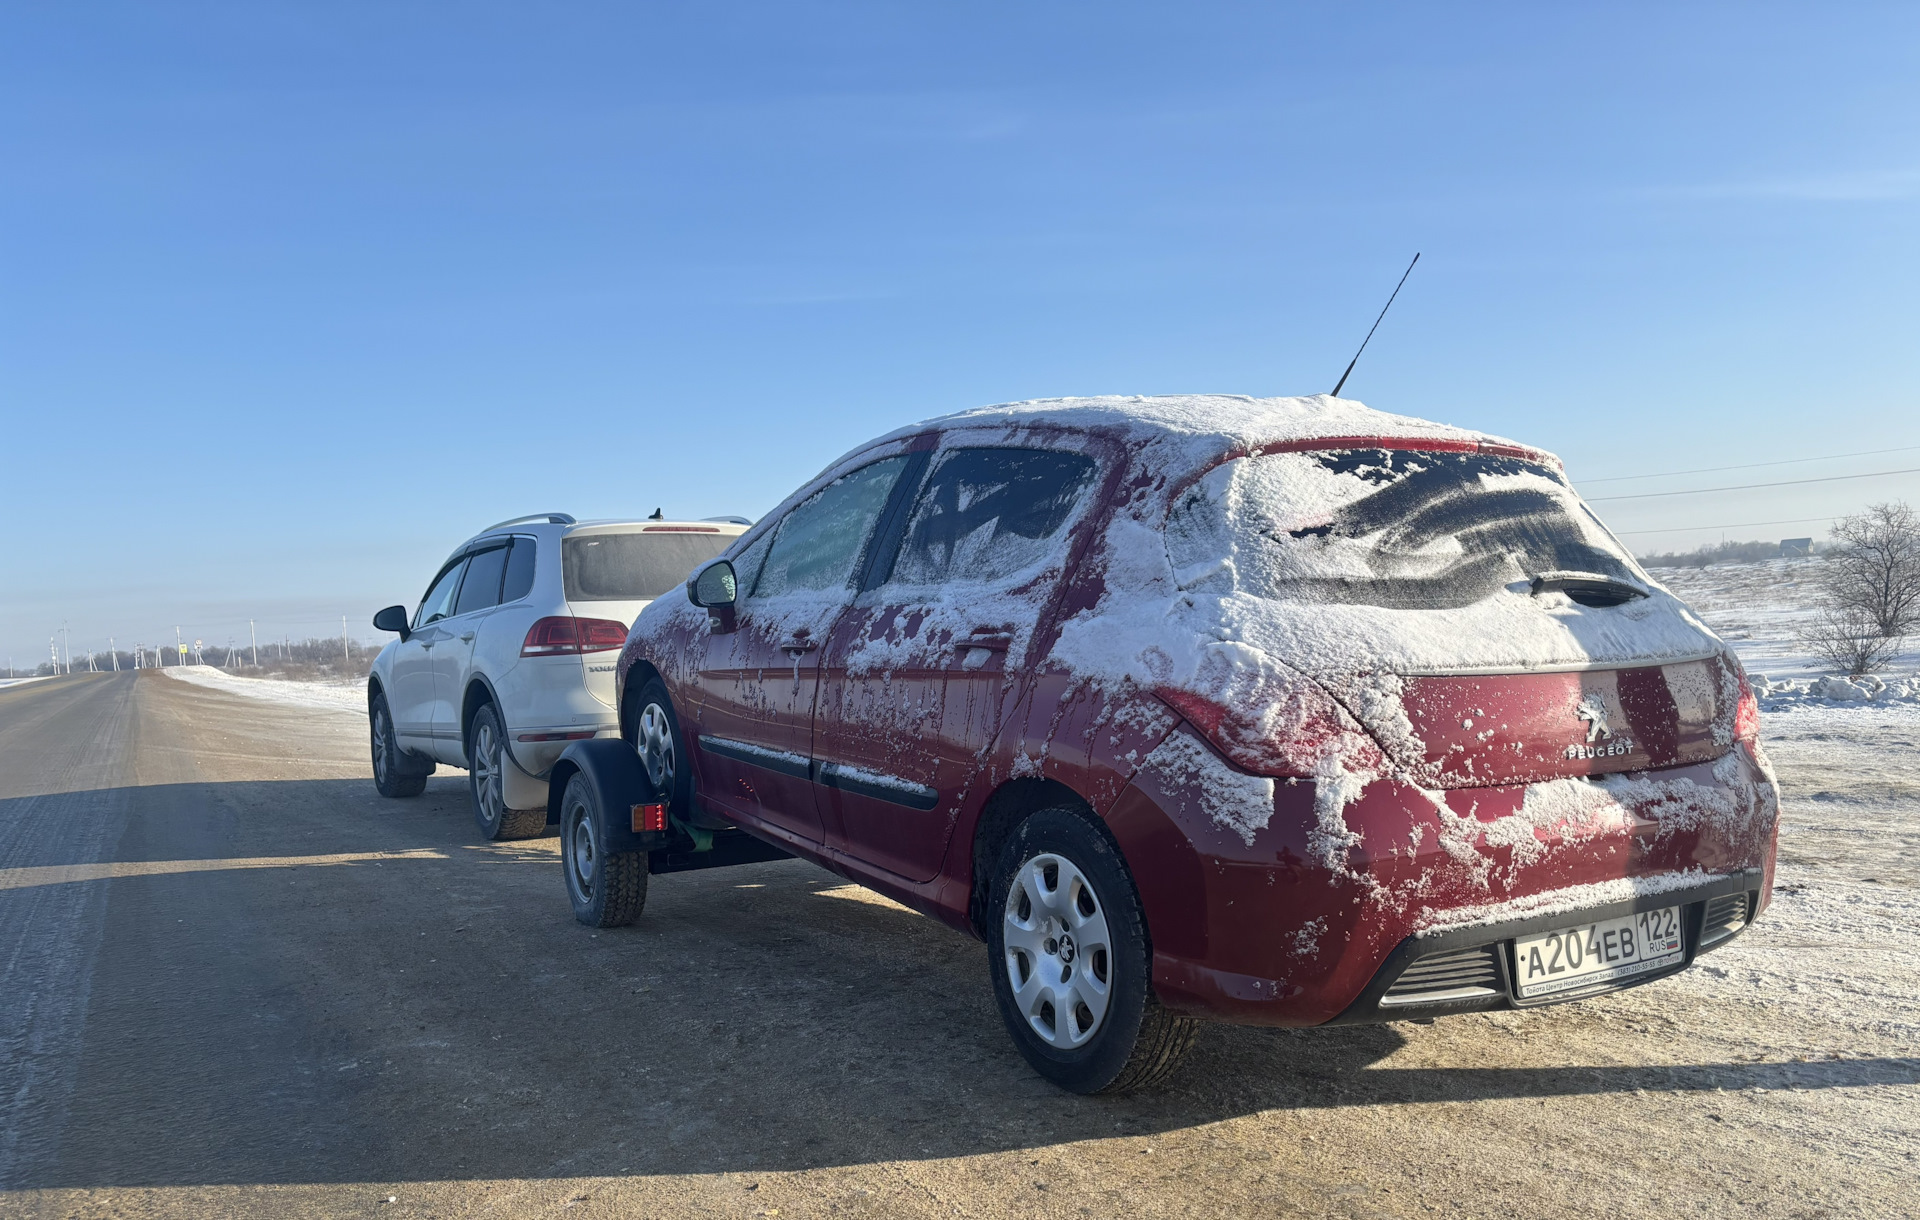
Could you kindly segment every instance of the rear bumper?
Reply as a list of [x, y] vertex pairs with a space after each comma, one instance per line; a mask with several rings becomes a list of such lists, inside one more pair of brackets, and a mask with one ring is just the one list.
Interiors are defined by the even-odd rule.
[[[1392, 951], [1360, 996], [1329, 1024], [1363, 1024], [1498, 1009], [1529, 1008], [1585, 998], [1651, 982], [1687, 969], [1700, 954], [1725, 945], [1748, 926], [1757, 908], [1765, 876], [1758, 867], [1683, 888], [1650, 893], [1622, 901], [1483, 925], [1444, 930], [1407, 937]], [[1513, 985], [1516, 969], [1514, 938], [1674, 906], [1680, 907], [1686, 953], [1681, 962], [1642, 974], [1536, 999], [1520, 999]]]
[[[1366, 785], [1355, 799], [1331, 810], [1311, 780], [1274, 782], [1271, 811], [1219, 810], [1221, 794], [1250, 791], [1194, 769], [1144, 766], [1107, 815], [1140, 890], [1153, 943], [1156, 992], [1169, 1007], [1246, 1024], [1299, 1026], [1392, 1019], [1540, 1004], [1516, 999], [1511, 984], [1511, 938], [1665, 906], [1681, 906], [1686, 927], [1686, 960], [1643, 976], [1552, 999], [1573, 999], [1670, 975], [1727, 938], [1706, 925], [1709, 903], [1738, 893], [1742, 928], [1765, 907], [1771, 888], [1779, 797], [1758, 757], [1739, 747], [1716, 761], [1604, 779], [1429, 792], [1384, 776]], [[1450, 984], [1447, 999], [1409, 999], [1421, 977]]]

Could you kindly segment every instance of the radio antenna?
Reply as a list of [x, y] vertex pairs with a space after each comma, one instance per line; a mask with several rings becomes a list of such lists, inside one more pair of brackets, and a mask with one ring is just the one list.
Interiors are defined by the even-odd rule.
[[1420, 256], [1417, 252], [1367, 335], [1353, 359], [1349, 364], [1330, 395], [1337, 398], [1375, 331], [1387, 312]]

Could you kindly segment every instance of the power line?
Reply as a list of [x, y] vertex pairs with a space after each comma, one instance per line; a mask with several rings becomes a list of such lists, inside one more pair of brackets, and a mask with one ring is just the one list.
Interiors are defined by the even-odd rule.
[[1837, 516], [1817, 518], [1782, 520], [1762, 522], [1738, 523], [1704, 526], [1670, 527], [1642, 530], [1615, 530], [1614, 533], [1624, 535], [1639, 535], [1657, 533], [1734, 529], [1787, 524], [1803, 524], [1837, 520]]
[[1920, 446], [1903, 447], [1797, 459], [1786, 459], [1757, 463], [1636, 475], [1614, 476], [1579, 480], [1581, 486], [1604, 482], [1622, 481], [1755, 468], [1832, 460], [1862, 456], [1877, 456], [1885, 454], [1920, 450]]
[[1588, 502], [1677, 496], [1817, 483], [1872, 477], [1882, 477], [1905, 474], [1920, 473], [1920, 467], [1900, 470], [1835, 476], [1700, 489], [1689, 489], [1650, 493], [1639, 493], [1601, 497], [1588, 497]]

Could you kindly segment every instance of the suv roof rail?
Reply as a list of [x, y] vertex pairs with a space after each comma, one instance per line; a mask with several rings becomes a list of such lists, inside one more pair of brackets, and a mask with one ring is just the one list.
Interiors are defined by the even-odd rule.
[[488, 527], [480, 532], [485, 533], [511, 525], [539, 521], [563, 525], [572, 525], [577, 523], [576, 518], [570, 514], [556, 512], [552, 513], [537, 513], [520, 516], [502, 521]]
[[752, 520], [741, 516], [733, 515], [725, 515], [699, 519], [704, 522], [727, 523], [745, 525], [753, 525]]

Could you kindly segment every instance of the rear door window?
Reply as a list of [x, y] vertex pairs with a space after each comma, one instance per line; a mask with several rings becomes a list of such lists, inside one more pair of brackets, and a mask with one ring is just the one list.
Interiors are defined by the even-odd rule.
[[565, 597], [569, 602], [652, 600], [676, 588], [699, 565], [721, 554], [733, 540], [733, 535], [687, 527], [620, 533], [574, 534], [562, 541], [562, 566]]
[[766, 598], [803, 590], [826, 590], [848, 587], [870, 534], [909, 458], [905, 455], [875, 462], [842, 476], [788, 513], [776, 528], [770, 547], [754, 581], [751, 597]]
[[447, 566], [431, 585], [416, 614], [414, 625], [415, 630], [450, 615], [466, 562], [464, 556]]
[[982, 447], [951, 450], [938, 461], [915, 505], [889, 579], [899, 584], [932, 585], [960, 582], [1003, 582], [1050, 557], [1092, 484], [1097, 463], [1083, 454], [1030, 448]]
[[498, 546], [477, 552], [471, 557], [455, 603], [454, 615], [462, 615], [493, 607], [499, 603], [502, 577], [507, 561], [508, 549], [504, 546]]

